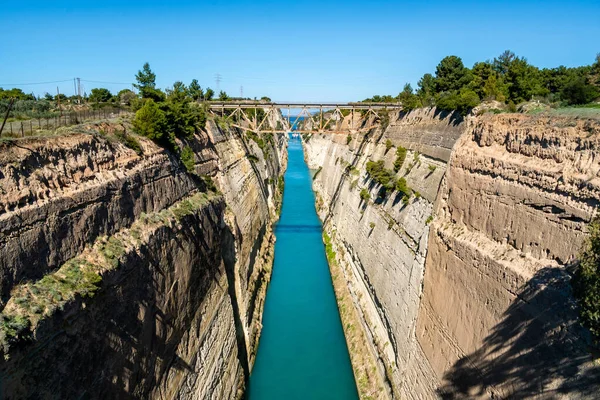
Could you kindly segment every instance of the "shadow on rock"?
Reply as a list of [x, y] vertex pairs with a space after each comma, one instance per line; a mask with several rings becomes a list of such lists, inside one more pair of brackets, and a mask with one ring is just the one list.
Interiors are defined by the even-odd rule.
[[589, 333], [578, 324], [576, 304], [571, 293], [570, 278], [564, 269], [547, 267], [537, 272], [521, 292], [505, 313], [502, 321], [494, 327], [479, 349], [457, 361], [444, 377], [444, 384], [437, 390], [442, 399], [463, 399], [476, 397], [505, 398], [524, 398], [538, 396], [545, 398], [567, 397], [572, 398], [597, 398], [600, 387], [600, 368], [593, 364], [589, 344], [591, 343]]

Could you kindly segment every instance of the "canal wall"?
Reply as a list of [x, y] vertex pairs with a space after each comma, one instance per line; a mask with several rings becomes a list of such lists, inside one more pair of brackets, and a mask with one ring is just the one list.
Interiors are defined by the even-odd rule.
[[2, 398], [240, 398], [254, 358], [260, 332], [264, 298], [271, 271], [274, 239], [272, 228], [282, 196], [279, 182], [287, 163], [285, 136], [265, 137], [260, 147], [255, 141], [209, 119], [205, 130], [178, 145], [192, 147], [194, 160], [189, 173], [176, 155], [139, 136], [139, 152], [123, 144], [123, 134], [131, 128], [125, 121], [104, 121], [79, 127], [83, 133], [17, 140], [0, 143], [0, 282], [2, 290], [0, 389]]
[[[598, 370], [588, 349], [589, 337], [577, 322], [575, 306], [570, 287], [570, 266], [581, 245], [585, 231], [600, 197], [597, 188], [597, 153], [599, 126], [597, 121], [509, 114], [462, 118], [430, 108], [390, 116], [389, 126], [364, 136], [313, 135], [304, 142], [309, 166], [318, 171], [314, 181], [318, 209], [335, 253], [335, 268], [351, 302], [364, 341], [365, 357], [370, 356], [388, 390], [378, 398], [449, 398], [560, 397], [593, 398], [599, 386]], [[382, 188], [366, 172], [367, 161], [383, 160], [386, 169], [393, 170], [397, 147], [406, 148], [406, 157], [396, 176], [404, 178], [413, 195], [409, 197], [394, 192], [384, 197], [377, 196]], [[365, 361], [354, 364], [357, 381], [365, 368]], [[348, 342], [358, 334], [346, 330]]]

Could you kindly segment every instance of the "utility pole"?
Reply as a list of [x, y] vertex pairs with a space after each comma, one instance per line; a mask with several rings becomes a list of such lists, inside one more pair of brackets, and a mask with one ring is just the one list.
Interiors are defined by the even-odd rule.
[[73, 78], [74, 88], [74, 96], [77, 96], [77, 91], [76, 78]]
[[58, 106], [60, 113], [61, 118], [62, 116], [62, 108], [60, 106], [60, 94], [58, 86], [57, 87], [57, 98]]
[[243, 96], [243, 86], [240, 86], [240, 95], [241, 99], [245, 98]]
[[77, 92], [79, 100], [79, 104], [82, 104], [81, 93], [81, 81], [79, 77], [77, 79]]
[[217, 92], [220, 92], [220, 83], [222, 79], [222, 76], [218, 73], [216, 74], [215, 75], [215, 79], [217, 90]]
[[[0, 137], [1, 135], [3, 130], [13, 105], [15, 101], [15, 98], [11, 98], [9, 104], [7, 108], [7, 111], [1, 126], [0, 129]], [[12, 131], [12, 126], [11, 129]]]

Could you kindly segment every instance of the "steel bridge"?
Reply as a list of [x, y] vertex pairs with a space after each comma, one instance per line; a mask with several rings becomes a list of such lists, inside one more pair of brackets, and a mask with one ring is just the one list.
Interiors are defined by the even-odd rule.
[[[317, 103], [295, 102], [233, 101], [219, 102], [209, 102], [210, 111], [212, 115], [220, 117], [232, 126], [257, 133], [261, 132], [284, 133], [290, 132], [301, 133], [338, 133], [342, 134], [366, 132], [378, 126], [384, 112], [401, 110], [402, 106], [398, 103]], [[291, 115], [292, 110], [301, 110], [297, 114]], [[276, 124], [278, 120], [282, 124]]]

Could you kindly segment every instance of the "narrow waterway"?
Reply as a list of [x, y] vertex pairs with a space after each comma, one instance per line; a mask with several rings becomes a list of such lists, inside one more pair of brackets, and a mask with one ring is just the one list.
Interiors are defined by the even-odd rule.
[[322, 227], [316, 212], [309, 170], [304, 160], [300, 139], [292, 138], [289, 143], [288, 154], [288, 167], [285, 176], [285, 188], [281, 218], [275, 229], [277, 239], [272, 279], [266, 297], [261, 338], [254, 367], [251, 374], [248, 395], [250, 400], [293, 399], [339, 399], [350, 400], [358, 398], [348, 351], [344, 337], [322, 239]]

